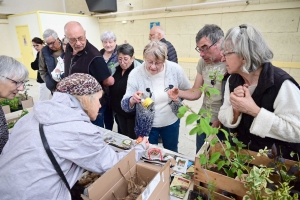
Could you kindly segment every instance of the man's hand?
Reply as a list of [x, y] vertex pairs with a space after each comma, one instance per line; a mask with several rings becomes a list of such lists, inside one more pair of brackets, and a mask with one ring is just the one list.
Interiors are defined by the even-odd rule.
[[[235, 91], [230, 94], [230, 101], [234, 110], [235, 111], [236, 111], [248, 114], [254, 117], [256, 117], [258, 114], [260, 110], [260, 107], [258, 107], [251, 96], [249, 89], [245, 86], [238, 86], [243, 88], [244, 93], [244, 97], [240, 97], [243, 92], [240, 89], [240, 88], [235, 92]], [[239, 95], [238, 97], [236, 94], [236, 93]]]
[[221, 122], [218, 120], [217, 120], [213, 122], [212, 125], [213, 128], [220, 128], [221, 126]]
[[168, 89], [168, 94], [170, 99], [172, 99], [172, 101], [177, 102], [178, 102], [179, 89], [177, 88], [173, 88], [169, 90]]

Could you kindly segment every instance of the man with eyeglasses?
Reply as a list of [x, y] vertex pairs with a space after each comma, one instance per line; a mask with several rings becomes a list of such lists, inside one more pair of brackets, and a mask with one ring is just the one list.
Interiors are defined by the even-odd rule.
[[66, 77], [74, 73], [86, 73], [92, 75], [104, 88], [108, 88], [110, 86], [114, 84], [114, 79], [111, 75], [111, 73], [103, 57], [97, 48], [92, 45], [86, 38], [86, 33], [81, 24], [75, 21], [71, 21], [66, 24], [64, 28], [65, 34], [70, 43], [66, 47], [65, 58], [64, 56], [65, 68], [65, 77]]
[[63, 52], [62, 45], [57, 33], [54, 30], [50, 29], [46, 29], [43, 34], [43, 38], [46, 44], [46, 46], [42, 48], [39, 59], [39, 70], [41, 77], [44, 81], [45, 82], [48, 89], [53, 93], [56, 88], [56, 86], [57, 82], [52, 78], [51, 73], [55, 68], [57, 64], [57, 59]]
[[177, 53], [173, 45], [168, 41], [164, 38], [164, 33], [163, 29], [159, 26], [155, 26], [150, 30], [149, 37], [149, 41], [158, 40], [166, 44], [167, 46], [168, 51], [167, 56], [168, 56], [167, 60], [177, 63], [178, 63]]
[[[224, 36], [224, 34], [220, 27], [214, 24], [207, 24], [197, 33], [196, 38], [196, 46], [195, 50], [199, 53], [201, 58], [199, 60], [196, 68], [197, 72], [193, 87], [189, 90], [184, 91], [180, 90], [178, 96], [181, 98], [189, 100], [198, 100], [201, 96], [201, 91], [198, 89], [204, 84], [209, 84], [209, 87], [213, 87], [221, 91], [225, 84], [225, 80], [227, 77], [226, 64], [221, 61], [222, 55], [219, 47], [221, 40]], [[218, 113], [222, 104], [222, 94], [217, 95], [212, 95], [210, 100], [206, 95], [203, 100], [203, 104], [201, 109], [209, 109], [211, 104], [212, 111], [212, 115], [211, 122], [212, 127], [219, 127], [222, 125], [218, 119]], [[196, 151], [198, 152], [204, 143], [206, 137], [204, 133], [200, 135], [197, 134], [196, 139]], [[219, 75], [226, 75], [222, 82], [219, 81], [214, 78], [214, 74], [216, 70]], [[223, 133], [218, 134], [220, 139], [224, 138]], [[172, 92], [174, 89], [169, 91]]]

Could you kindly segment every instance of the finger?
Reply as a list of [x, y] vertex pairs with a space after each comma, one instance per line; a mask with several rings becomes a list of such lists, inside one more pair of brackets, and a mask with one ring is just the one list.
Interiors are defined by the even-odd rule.
[[251, 95], [249, 89], [247, 87], [243, 87], [244, 93], [245, 93], [245, 97], [251, 97]]

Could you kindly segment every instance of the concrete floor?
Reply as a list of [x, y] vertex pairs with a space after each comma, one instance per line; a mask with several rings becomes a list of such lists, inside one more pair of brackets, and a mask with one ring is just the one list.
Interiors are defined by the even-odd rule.
[[[193, 157], [196, 155], [196, 145], [195, 141], [196, 137], [195, 135], [189, 136], [189, 132], [192, 128], [192, 126], [187, 126], [185, 125], [186, 117], [183, 117], [180, 122], [180, 128], [179, 143], [178, 145], [179, 149], [179, 153]], [[32, 86], [27, 87], [30, 89], [28, 91], [29, 95], [33, 97], [35, 103], [36, 102], [38, 101], [39, 91], [39, 83], [38, 83], [33, 79], [29, 79], [28, 83], [32, 85]], [[201, 107], [202, 103], [202, 98], [196, 101], [189, 101], [185, 100], [184, 103], [189, 106], [195, 111], [199, 111]], [[116, 123], [115, 122], [113, 130], [117, 131]], [[191, 80], [191, 85], [193, 85], [193, 83]]]

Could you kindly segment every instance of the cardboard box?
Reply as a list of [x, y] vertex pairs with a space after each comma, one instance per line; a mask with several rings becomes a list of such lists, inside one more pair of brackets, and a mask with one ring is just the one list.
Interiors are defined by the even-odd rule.
[[127, 182], [122, 176], [119, 171], [119, 168], [124, 175], [128, 179], [137, 172], [140, 178], [148, 183], [147, 187], [141, 195], [136, 199], [141, 200], [163, 200], [170, 199], [170, 165], [169, 161], [162, 167], [157, 166], [150, 164], [142, 162], [136, 163], [135, 158], [135, 151], [134, 149], [118, 163], [114, 167], [109, 170], [98, 179], [89, 187], [87, 189], [87, 196], [83, 196], [83, 199], [88, 200], [111, 200], [115, 199], [113, 195], [113, 191], [117, 198], [123, 198], [127, 196]]

